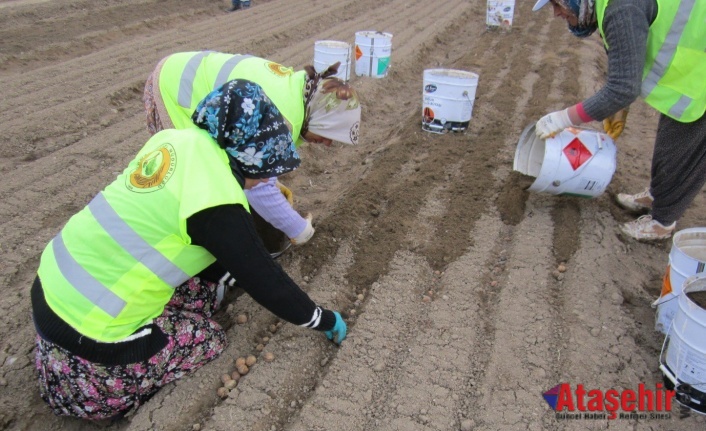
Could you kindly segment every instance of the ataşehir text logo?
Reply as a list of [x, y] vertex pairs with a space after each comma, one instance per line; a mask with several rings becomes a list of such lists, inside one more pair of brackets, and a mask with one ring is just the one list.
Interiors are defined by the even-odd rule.
[[562, 383], [543, 393], [544, 399], [555, 412], [558, 419], [630, 419], [638, 417], [643, 418], [657, 419], [670, 417], [672, 402], [675, 397], [675, 390], [666, 390], [661, 383], [657, 383], [654, 389], [648, 389], [644, 383], [639, 384], [637, 390], [629, 389], [615, 390], [586, 389], [582, 384], [577, 384], [574, 390], [569, 383]]

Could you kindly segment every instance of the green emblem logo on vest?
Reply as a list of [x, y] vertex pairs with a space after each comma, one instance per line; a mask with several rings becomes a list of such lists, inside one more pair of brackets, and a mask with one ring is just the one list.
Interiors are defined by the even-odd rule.
[[286, 67], [280, 64], [271, 61], [267, 61], [265, 64], [266, 69], [267, 69], [274, 74], [280, 77], [286, 77], [294, 73], [292, 67]]
[[163, 188], [174, 172], [176, 164], [176, 154], [171, 144], [165, 143], [158, 148], [146, 154], [138, 161], [137, 166], [129, 175], [126, 180], [126, 187], [131, 191], [139, 193], [149, 193]]

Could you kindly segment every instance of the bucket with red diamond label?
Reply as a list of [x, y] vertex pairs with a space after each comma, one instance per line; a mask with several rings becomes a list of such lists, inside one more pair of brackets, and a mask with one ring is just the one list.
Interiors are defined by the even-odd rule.
[[612, 139], [607, 135], [594, 130], [572, 127], [566, 129], [552, 138], [542, 139], [535, 135], [535, 123], [531, 123], [521, 134], [515, 154], [513, 169], [523, 174], [537, 178], [527, 190], [558, 195], [568, 195], [589, 198], [597, 197], [604, 192], [611, 180], [616, 168], [616, 147]]

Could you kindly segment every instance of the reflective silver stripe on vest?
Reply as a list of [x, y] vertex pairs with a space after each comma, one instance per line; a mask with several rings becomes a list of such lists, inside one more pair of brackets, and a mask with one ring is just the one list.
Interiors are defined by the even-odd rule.
[[682, 95], [678, 101], [671, 107], [669, 113], [672, 117], [677, 118], [681, 118], [685, 111], [691, 103], [694, 100], [688, 96]]
[[103, 194], [99, 193], [89, 204], [88, 208], [104, 230], [134, 258], [145, 266], [163, 281], [171, 286], [178, 286], [190, 278], [189, 276], [141, 237], [119, 216], [106, 200]]
[[219, 72], [212, 88], [217, 89], [228, 81], [228, 78], [238, 63], [247, 58], [252, 57], [252, 55], [235, 55], [235, 56], [226, 61], [219, 71]]
[[[179, 105], [185, 108], [190, 108], [193, 92], [194, 82], [197, 71], [203, 59], [214, 51], [204, 51], [193, 56], [187, 63], [180, 78], [179, 88], [177, 97]], [[216, 80], [212, 89], [216, 89], [228, 81], [228, 77], [239, 62], [247, 58], [252, 57], [252, 55], [236, 55], [226, 61], [219, 71]]]
[[53, 239], [52, 244], [53, 252], [55, 257], [60, 271], [72, 286], [92, 303], [114, 318], [118, 316], [125, 306], [126, 302], [116, 295], [97, 280], [75, 261], [66, 248], [61, 232]]
[[[658, 52], [652, 67], [643, 81], [641, 91], [642, 97], [647, 98], [657, 85], [659, 81], [663, 76], [675, 53], [676, 49], [696, 0], [684, 0], [680, 2], [675, 18], [663, 43]], [[692, 99], [684, 95], [670, 110], [670, 115], [679, 118], [690, 103]]]
[[204, 51], [193, 56], [187, 63], [182, 73], [180, 80], [179, 88], [177, 97], [179, 105], [185, 108], [190, 108], [193, 91], [193, 83], [196, 72], [201, 63], [202, 59], [211, 53], [213, 51]]

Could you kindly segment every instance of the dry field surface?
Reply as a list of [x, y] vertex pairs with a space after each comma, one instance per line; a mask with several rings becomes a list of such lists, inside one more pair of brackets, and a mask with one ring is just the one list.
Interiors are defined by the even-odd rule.
[[[575, 103], [601, 86], [606, 59], [598, 37], [576, 40], [549, 11], [531, 12], [532, 1], [518, 0], [511, 30], [486, 29], [483, 0], [253, 0], [252, 8], [227, 15], [228, 0], [0, 0], [0, 122], [3, 134], [0, 157], [0, 429], [17, 430], [405, 430], [703, 430], [704, 418], [694, 415], [681, 420], [676, 406], [668, 419], [558, 420], [541, 395], [561, 382], [599, 389], [632, 389], [661, 382], [658, 360], [664, 337], [654, 330], [654, 311], [649, 305], [658, 295], [671, 243], [643, 244], [620, 238], [616, 225], [631, 218], [612, 202], [618, 191], [638, 191], [647, 184], [657, 114], [639, 100], [633, 105], [624, 134], [618, 141], [618, 168], [606, 193], [593, 200], [525, 192], [512, 173], [513, 158], [521, 130], [546, 113]], [[357, 30], [385, 31], [394, 34], [390, 74], [384, 78], [351, 77], [365, 105], [359, 146], [302, 146], [302, 167], [282, 179], [294, 192], [297, 209], [314, 212], [317, 233], [309, 245], [286, 252], [278, 262], [320, 304], [346, 312], [350, 336], [338, 349], [320, 334], [284, 323], [245, 296], [236, 296], [217, 318], [227, 330], [230, 345], [222, 356], [194, 374], [170, 386], [118, 423], [89, 423], [55, 417], [39, 397], [33, 365], [34, 330], [30, 314], [29, 288], [43, 248], [69, 218], [118, 174], [147, 139], [141, 95], [144, 81], [159, 59], [173, 52], [206, 49], [258, 55], [298, 69], [312, 62], [315, 40], [353, 40]], [[438, 135], [421, 131], [422, 70], [436, 67], [469, 70], [480, 75], [472, 121], [466, 133]], [[216, 396], [220, 374], [233, 371], [234, 358], [254, 354], [259, 360], [225, 401]], [[677, 228], [706, 226], [706, 195], [700, 194]], [[246, 324], [235, 323], [239, 313], [250, 317]], [[275, 361], [262, 361], [263, 352], [273, 352]], [[255, 350], [267, 336], [264, 351]], [[554, 272], [564, 262], [566, 272]]]

